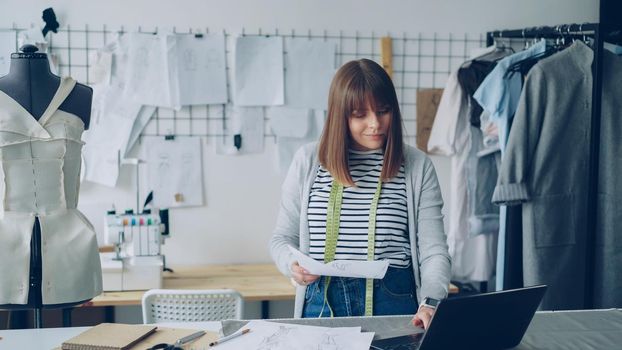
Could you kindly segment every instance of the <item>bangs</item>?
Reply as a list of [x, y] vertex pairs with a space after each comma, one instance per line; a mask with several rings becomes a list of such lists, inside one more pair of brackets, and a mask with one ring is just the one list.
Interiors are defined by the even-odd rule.
[[367, 109], [367, 102], [373, 110], [377, 110], [381, 108], [386, 108], [390, 110], [392, 105], [393, 105], [391, 95], [386, 92], [391, 91], [392, 87], [387, 88], [381, 81], [372, 81], [366, 80], [361, 77], [358, 79], [354, 79], [346, 90], [344, 107], [346, 107], [345, 114], [349, 117], [355, 110], [362, 111]]
[[369, 105], [373, 112], [383, 115], [389, 112], [390, 116], [384, 149], [384, 161], [380, 177], [384, 182], [398, 175], [404, 160], [403, 154], [402, 123], [400, 108], [394, 86], [390, 77], [378, 63], [368, 59], [361, 59], [348, 62], [338, 69], [331, 83], [329, 91], [327, 116], [318, 147], [318, 160], [330, 173], [333, 179], [346, 186], [356, 186], [351, 176], [349, 166], [350, 130], [349, 122], [355, 111], [366, 111]]

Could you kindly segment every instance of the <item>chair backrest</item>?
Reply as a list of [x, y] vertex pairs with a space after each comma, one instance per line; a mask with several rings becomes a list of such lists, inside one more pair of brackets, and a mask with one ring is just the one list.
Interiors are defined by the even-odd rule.
[[218, 321], [228, 319], [242, 319], [243, 309], [243, 299], [240, 293], [232, 289], [212, 290], [182, 290], [160, 289], [153, 289], [146, 292], [142, 299], [143, 323], [180, 322], [191, 322]]

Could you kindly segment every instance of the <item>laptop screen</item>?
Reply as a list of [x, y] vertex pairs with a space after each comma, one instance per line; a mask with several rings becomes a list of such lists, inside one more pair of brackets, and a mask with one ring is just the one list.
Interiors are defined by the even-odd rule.
[[419, 335], [404, 336], [379, 340], [372, 342], [372, 349], [448, 349], [453, 348], [500, 349], [513, 347], [519, 344], [546, 290], [546, 286], [542, 285], [517, 289], [446, 299], [439, 304], [428, 329], [423, 336]]

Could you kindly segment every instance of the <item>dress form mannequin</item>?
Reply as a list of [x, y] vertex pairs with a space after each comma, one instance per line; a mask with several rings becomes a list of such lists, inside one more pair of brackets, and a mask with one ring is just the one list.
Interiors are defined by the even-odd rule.
[[[55, 75], [50, 71], [48, 58], [46, 54], [36, 52], [37, 48], [31, 45], [22, 46], [22, 52], [12, 54], [9, 74], [0, 78], [0, 90], [20, 105], [34, 118], [39, 120], [50, 104], [61, 84], [61, 78]], [[34, 222], [32, 234], [30, 241], [30, 272], [27, 304], [0, 304], [0, 309], [20, 310], [35, 309], [35, 327], [40, 328], [42, 324], [40, 312], [42, 308], [65, 308], [82, 303], [88, 300], [75, 300], [75, 302], [54, 304], [43, 304], [42, 292], [41, 224], [37, 216]], [[91, 109], [92, 91], [90, 87], [80, 84], [76, 84], [67, 97], [62, 103], [58, 109], [72, 114], [78, 117], [83, 121], [85, 129], [88, 128]], [[74, 288], [81, 288], [77, 284]]]
[[[54, 95], [62, 79], [51, 72], [47, 55], [43, 53], [37, 53], [37, 48], [32, 45], [25, 45], [20, 53], [15, 53], [11, 55], [10, 69], [8, 75], [0, 77], [0, 90], [8, 95], [23, 107], [37, 119], [41, 117]], [[81, 118], [84, 123], [86, 129], [88, 129], [91, 111], [92, 89], [86, 85], [76, 84], [72, 92], [62, 104], [59, 109], [72, 113]]]

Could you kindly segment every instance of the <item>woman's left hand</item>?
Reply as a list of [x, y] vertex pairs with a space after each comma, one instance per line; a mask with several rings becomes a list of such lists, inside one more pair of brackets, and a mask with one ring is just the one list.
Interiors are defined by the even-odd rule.
[[436, 310], [431, 308], [421, 305], [412, 320], [413, 325], [417, 327], [421, 327], [427, 330], [428, 327], [430, 323], [432, 317], [435, 311]]

